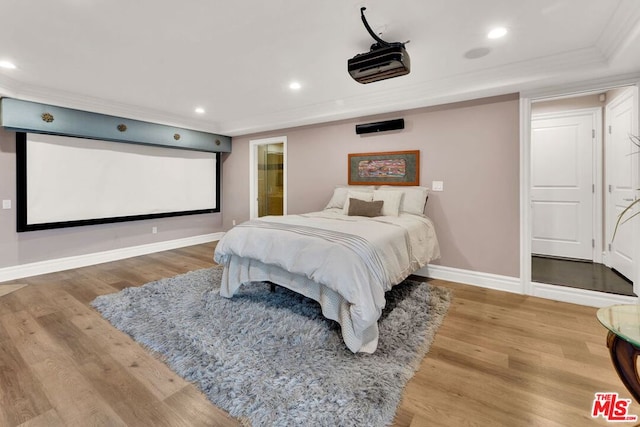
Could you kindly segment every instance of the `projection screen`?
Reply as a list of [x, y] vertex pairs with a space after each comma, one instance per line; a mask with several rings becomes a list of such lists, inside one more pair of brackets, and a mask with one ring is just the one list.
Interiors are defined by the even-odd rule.
[[52, 135], [17, 132], [18, 231], [27, 231], [193, 214], [219, 212], [220, 154], [155, 146]]

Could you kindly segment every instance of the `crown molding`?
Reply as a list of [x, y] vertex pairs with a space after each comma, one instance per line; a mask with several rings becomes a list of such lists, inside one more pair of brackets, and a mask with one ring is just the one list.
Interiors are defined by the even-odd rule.
[[603, 31], [595, 45], [602, 53], [609, 63], [610, 63], [620, 56], [633, 40], [640, 37], [640, 10], [637, 6], [637, 1], [633, 0], [626, 0], [621, 3]]
[[[164, 111], [33, 85], [28, 85], [0, 75], [0, 95], [31, 101], [179, 127], [231, 136], [236, 136], [366, 116], [388, 113], [516, 92], [520, 92], [576, 80], [584, 80], [612, 72], [602, 48], [594, 46], [587, 48], [499, 66], [490, 67], [435, 79], [425, 82], [389, 87], [383, 90], [369, 91], [364, 94], [295, 108], [282, 109], [265, 114], [221, 122], [210, 121], [186, 116], [171, 115]], [[603, 43], [612, 43], [631, 33], [634, 19], [630, 18], [625, 30], [620, 30], [608, 41], [602, 38]]]
[[[259, 116], [248, 117], [233, 121], [222, 122], [220, 133], [235, 136], [352, 118], [400, 111], [511, 93], [550, 85], [553, 80], [588, 78], [588, 73], [595, 73], [607, 67], [607, 62], [599, 49], [593, 47], [540, 58], [458, 74], [421, 83], [410, 84], [373, 92], [363, 95], [325, 102], [294, 109], [282, 110]], [[580, 70], [580, 75], [576, 76], [576, 70]]]

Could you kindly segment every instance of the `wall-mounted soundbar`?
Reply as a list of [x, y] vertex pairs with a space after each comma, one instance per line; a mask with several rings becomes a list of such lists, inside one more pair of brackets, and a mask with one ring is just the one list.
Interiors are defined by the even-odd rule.
[[356, 134], [362, 134], [380, 132], [393, 130], [404, 129], [404, 119], [396, 119], [378, 122], [356, 125]]

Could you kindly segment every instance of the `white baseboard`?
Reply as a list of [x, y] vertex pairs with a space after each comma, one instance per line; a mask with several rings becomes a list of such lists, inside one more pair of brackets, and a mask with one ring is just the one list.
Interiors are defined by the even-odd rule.
[[478, 286], [490, 289], [522, 294], [523, 292], [522, 284], [519, 278], [515, 277], [492, 274], [461, 269], [437, 265], [427, 265], [413, 274], [417, 275], [437, 279]]
[[533, 282], [531, 295], [554, 300], [582, 305], [594, 307], [604, 307], [619, 304], [638, 304], [638, 298], [634, 297], [581, 289], [574, 288], [563, 286]]
[[36, 262], [32, 263], [0, 268], [0, 282], [19, 279], [44, 274], [108, 262], [144, 255], [157, 252], [216, 241], [222, 238], [224, 233], [220, 232], [148, 244], [82, 255]]
[[[98, 264], [189, 246], [220, 240], [225, 233], [220, 232], [161, 242], [89, 254], [37, 262], [15, 266], [0, 268], [0, 283], [12, 280]], [[436, 265], [428, 265], [414, 273], [415, 275], [476, 286], [501, 291], [523, 294], [523, 285], [519, 278], [515, 277], [492, 274]], [[638, 304], [638, 297], [632, 297], [534, 282], [531, 286], [533, 296], [582, 305], [597, 307], [603, 307], [615, 304]]]
[[[514, 293], [525, 294], [522, 283], [519, 278], [472, 271], [436, 265], [428, 265], [414, 273], [415, 275], [465, 284]], [[531, 296], [549, 299], [564, 302], [594, 307], [604, 307], [617, 304], [635, 304], [639, 303], [638, 297], [633, 297], [555, 285], [531, 282]]]

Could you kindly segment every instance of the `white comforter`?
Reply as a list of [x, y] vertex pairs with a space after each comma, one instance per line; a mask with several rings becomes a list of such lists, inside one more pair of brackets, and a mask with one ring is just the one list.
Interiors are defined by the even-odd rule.
[[[373, 351], [377, 345], [377, 321], [385, 304], [384, 293], [430, 261], [439, 257], [439, 249], [432, 222], [426, 217], [409, 214], [370, 218], [343, 215], [340, 210], [327, 210], [310, 214], [264, 217], [243, 223], [229, 230], [216, 246], [214, 260], [228, 269], [230, 259], [247, 259], [257, 261], [266, 267], [278, 268], [326, 287], [338, 294], [348, 303], [348, 326], [356, 336], [364, 337], [374, 324], [376, 333]], [[228, 284], [221, 286], [221, 296], [232, 297], [242, 283]], [[369, 344], [366, 351], [371, 352], [373, 347]], [[336, 319], [342, 324], [344, 319]], [[286, 283], [278, 283], [288, 287]]]

